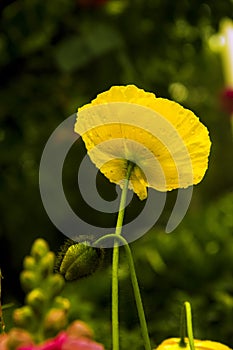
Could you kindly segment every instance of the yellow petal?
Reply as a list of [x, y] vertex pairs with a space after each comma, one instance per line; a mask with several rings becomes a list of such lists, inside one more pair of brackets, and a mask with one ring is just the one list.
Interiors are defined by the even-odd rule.
[[[225, 345], [218, 342], [211, 341], [207, 340], [198, 340], [194, 339], [194, 345], [196, 350], [232, 350], [232, 349]], [[179, 345], [180, 339], [178, 338], [169, 338], [171, 339], [167, 339], [160, 344], [156, 349], [157, 350], [179, 350], [183, 349], [190, 350], [190, 345], [189, 347], [188, 339], [185, 339], [186, 341], [187, 346], [185, 348], [180, 346]]]
[[[88, 107], [92, 105], [102, 104], [110, 102], [124, 102], [137, 103], [141, 104], [145, 106], [146, 100], [150, 101], [148, 100], [155, 98], [155, 95], [152, 93], [146, 92], [142, 89], [137, 88], [135, 85], [129, 85], [125, 86], [112, 86], [109, 90], [104, 92], [100, 94], [89, 104], [83, 106], [83, 107], [79, 108], [79, 111]], [[140, 101], [141, 103], [138, 102]]]
[[114, 86], [110, 90], [99, 95], [91, 103], [80, 108], [74, 130], [82, 136], [91, 159], [110, 181], [122, 185], [122, 176], [125, 176], [127, 161], [131, 161], [137, 165], [130, 176], [131, 186], [140, 199], [146, 198], [147, 192], [146, 186], [161, 191], [166, 191], [178, 188], [185, 188], [201, 181], [206, 171], [208, 164], [208, 157], [211, 144], [207, 129], [192, 112], [175, 103], [166, 99], [156, 98], [154, 94], [146, 92], [132, 85], [127, 86]]
[[124, 159], [114, 159], [107, 162], [102, 166], [101, 165], [100, 170], [111, 182], [116, 183], [122, 187], [123, 186], [123, 182], [126, 178], [127, 170], [127, 161]]

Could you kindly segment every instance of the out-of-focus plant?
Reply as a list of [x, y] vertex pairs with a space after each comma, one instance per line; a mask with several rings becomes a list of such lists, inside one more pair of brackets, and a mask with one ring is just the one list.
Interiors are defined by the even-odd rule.
[[[18, 272], [22, 257], [26, 254], [33, 239], [46, 228], [46, 239], [57, 248], [63, 239], [50, 223], [42, 206], [38, 188], [38, 170], [41, 154], [48, 137], [61, 120], [72, 113], [78, 105], [83, 105], [99, 92], [115, 84], [129, 84], [133, 82], [151, 91], [156, 90], [161, 96], [171, 98], [202, 115], [211, 132], [214, 148], [208, 179], [196, 192], [200, 200], [206, 202], [212, 200], [231, 187], [232, 179], [232, 171], [230, 167], [232, 144], [228, 121], [223, 119], [218, 108], [218, 92], [224, 86], [220, 63], [216, 54], [209, 49], [208, 40], [218, 29], [220, 20], [233, 12], [232, 0], [210, 3], [193, 0], [179, 4], [173, 4], [168, 0], [147, 1], [109, 0], [102, 6], [87, 8], [80, 7], [75, 0], [52, 0], [48, 2], [33, 1], [1, 1], [0, 6], [1, 21], [0, 50], [0, 60], [1, 82], [0, 94], [1, 104], [0, 117], [1, 167], [2, 171], [0, 207], [3, 214], [0, 226], [0, 253], [1, 265], [7, 275], [4, 283], [10, 293], [20, 300], [19, 286], [12, 276]], [[83, 216], [86, 211], [73, 191], [74, 177], [67, 166], [64, 176], [64, 184], [67, 196], [74, 207], [82, 211]], [[25, 240], [18, 239], [20, 232], [24, 232]], [[77, 152], [70, 161], [77, 159]], [[37, 231], [33, 228], [37, 221]], [[24, 212], [28, 213], [26, 222]], [[102, 219], [109, 223], [109, 218]], [[20, 204], [15, 198], [20, 198]]]
[[93, 341], [93, 332], [84, 322], [77, 320], [70, 324], [68, 318], [68, 313], [70, 306], [69, 300], [60, 295], [65, 283], [65, 281], [61, 274], [54, 272], [55, 254], [49, 250], [49, 247], [46, 241], [42, 239], [37, 239], [32, 246], [30, 255], [25, 257], [24, 262], [24, 269], [20, 275], [21, 284], [26, 294], [25, 305], [14, 310], [13, 316], [14, 326], [8, 333], [4, 333], [4, 328], [1, 327], [3, 333], [0, 337], [0, 350], [34, 350], [38, 349], [42, 350], [53, 349], [101, 350], [105, 349], [102, 345]]
[[[3, 332], [0, 336], [0, 349], [5, 350], [104, 350], [103, 345], [93, 340], [93, 332], [87, 324], [79, 320], [70, 323], [66, 317], [69, 306], [68, 300], [58, 295], [62, 285], [57, 286], [53, 283], [58, 275], [61, 281], [63, 277], [49, 270], [54, 266], [51, 258], [55, 256], [50, 250], [45, 240], [37, 239], [32, 246], [31, 255], [26, 257], [24, 261], [24, 269], [21, 275], [21, 283], [28, 292], [26, 297], [24, 306], [14, 311], [14, 319], [16, 327], [12, 328], [8, 333]], [[193, 334], [191, 307], [189, 302], [185, 302], [182, 309], [180, 327], [180, 338], [172, 338], [164, 340], [156, 349], [161, 350], [179, 350], [185, 348], [189, 350], [231, 350], [228, 346], [214, 341], [194, 339]], [[41, 309], [37, 300], [30, 296], [33, 290], [38, 291], [38, 282], [41, 289], [41, 295], [45, 296], [38, 301], [42, 300]], [[132, 345], [129, 338], [128, 346], [123, 348], [128, 349]], [[51, 276], [55, 276], [54, 280]], [[31, 275], [26, 272], [31, 272]], [[44, 301], [47, 300], [47, 305]]]

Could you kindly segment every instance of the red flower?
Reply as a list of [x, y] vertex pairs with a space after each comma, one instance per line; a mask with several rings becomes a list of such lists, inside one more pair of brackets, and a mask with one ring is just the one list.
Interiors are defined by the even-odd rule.
[[233, 114], [233, 87], [229, 87], [222, 91], [220, 98], [221, 100], [221, 104], [224, 111], [229, 114]]

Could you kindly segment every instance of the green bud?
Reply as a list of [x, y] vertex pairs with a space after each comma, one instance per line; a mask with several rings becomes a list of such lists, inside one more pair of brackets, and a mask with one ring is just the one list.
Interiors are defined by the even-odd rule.
[[30, 256], [26, 256], [24, 259], [23, 264], [25, 270], [34, 270], [36, 265], [36, 262], [34, 258]]
[[39, 260], [49, 252], [49, 247], [47, 243], [44, 239], [38, 238], [40, 239], [36, 239], [33, 244], [31, 250], [31, 254], [37, 261]]
[[43, 312], [43, 308], [45, 303], [47, 300], [47, 298], [45, 294], [42, 289], [38, 288], [33, 290], [28, 294], [27, 293], [26, 300], [27, 304], [30, 305], [35, 312], [39, 313]]
[[69, 281], [81, 278], [89, 275], [93, 273], [100, 265], [103, 259], [103, 249], [94, 248], [84, 243], [75, 243], [70, 246], [64, 254], [61, 262], [60, 269], [60, 274], [64, 275], [65, 279]]
[[54, 274], [52, 275], [47, 277], [45, 281], [45, 287], [48, 292], [51, 298], [52, 297], [57, 296], [62, 290], [64, 288], [65, 282], [63, 277], [59, 274]]
[[38, 279], [36, 273], [32, 271], [22, 271], [20, 275], [20, 281], [23, 288], [26, 292], [27, 292], [35, 288], [38, 284]]
[[49, 251], [45, 256], [43, 256], [40, 262], [40, 266], [42, 274], [45, 276], [46, 276], [53, 273], [54, 267], [55, 258], [55, 254], [54, 253]]
[[28, 328], [32, 323], [34, 318], [34, 314], [32, 308], [29, 306], [24, 306], [20, 308], [14, 310], [13, 314], [13, 318], [14, 322], [17, 327]]
[[70, 303], [69, 299], [59, 296], [57, 296], [54, 301], [54, 307], [58, 309], [62, 309], [67, 312], [68, 310], [69, 312], [70, 307]]

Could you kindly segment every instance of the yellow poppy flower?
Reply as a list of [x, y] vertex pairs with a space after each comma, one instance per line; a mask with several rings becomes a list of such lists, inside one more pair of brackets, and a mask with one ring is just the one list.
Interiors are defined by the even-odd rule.
[[[227, 346], [218, 342], [211, 341], [207, 340], [198, 340], [194, 339], [194, 345], [196, 350], [232, 350]], [[181, 339], [177, 338], [169, 338], [171, 339], [167, 339], [160, 344], [156, 349], [157, 350], [179, 350], [183, 349], [190, 350], [190, 347], [188, 343], [188, 339], [185, 339], [186, 341], [187, 346], [185, 348], [179, 345]]]
[[129, 187], [143, 200], [147, 197], [147, 186], [160, 191], [168, 191], [178, 188], [185, 188], [201, 181], [207, 169], [211, 142], [210, 141], [207, 129], [191, 111], [172, 101], [162, 98], [158, 98], [152, 93], [147, 92], [132, 85], [126, 86], [113, 86], [107, 91], [100, 94], [90, 103], [78, 109], [77, 120], [75, 126], [75, 130], [83, 139], [90, 157], [93, 162], [111, 182], [118, 184], [122, 187], [127, 172], [128, 160], [135, 164], [131, 172]]

